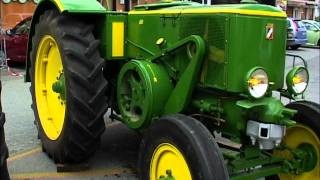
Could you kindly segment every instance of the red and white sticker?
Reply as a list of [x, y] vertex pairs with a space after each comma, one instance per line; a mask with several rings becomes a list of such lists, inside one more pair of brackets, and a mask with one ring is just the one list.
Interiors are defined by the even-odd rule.
[[266, 39], [269, 40], [273, 40], [274, 36], [274, 29], [273, 24], [267, 24], [266, 27]]

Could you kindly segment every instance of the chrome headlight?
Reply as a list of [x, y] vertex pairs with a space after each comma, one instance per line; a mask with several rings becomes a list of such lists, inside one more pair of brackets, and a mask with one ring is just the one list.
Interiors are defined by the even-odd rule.
[[307, 69], [303, 67], [295, 67], [289, 72], [286, 78], [286, 82], [288, 89], [289, 93], [297, 95], [302, 94], [306, 89], [308, 84], [309, 76]]
[[249, 94], [253, 97], [255, 98], [259, 98], [264, 96], [268, 89], [269, 82], [267, 74], [264, 69], [258, 67], [251, 70], [247, 75], [246, 82]]

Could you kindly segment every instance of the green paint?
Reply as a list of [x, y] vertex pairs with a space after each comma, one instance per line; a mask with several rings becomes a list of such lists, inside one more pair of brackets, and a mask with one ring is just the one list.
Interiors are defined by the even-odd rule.
[[275, 174], [282, 172], [282, 165], [283, 159], [281, 158], [274, 157], [270, 154], [265, 152], [260, 151], [257, 147], [248, 146], [250, 147], [245, 147], [243, 152], [241, 152], [241, 155], [234, 159], [231, 159], [229, 164], [228, 162], [228, 166], [230, 177], [230, 179], [242, 180], [249, 179], [255, 179]]
[[98, 1], [94, 0], [52, 0], [41, 0], [40, 4], [39, 2], [39, 7], [43, 3], [47, 1], [51, 1], [57, 8], [62, 14], [62, 12], [79, 13], [106, 13], [106, 10]]
[[159, 177], [159, 180], [175, 180], [174, 176], [172, 175], [172, 171], [170, 170], [166, 170], [166, 176], [162, 175]]
[[242, 173], [237, 176], [234, 176], [230, 177], [230, 180], [247, 180], [251, 179], [252, 180], [267, 176], [273, 175], [277, 174], [281, 172], [281, 166], [277, 165], [279, 166], [267, 166], [263, 168], [257, 169], [255, 169], [249, 172]]
[[302, 143], [304, 144], [300, 144], [294, 152], [294, 156], [295, 155], [297, 159], [299, 159], [301, 163], [300, 164], [301, 171], [299, 172], [307, 172], [312, 170], [316, 167], [317, 163], [317, 159], [318, 159], [317, 155], [317, 151], [316, 150], [312, 145], [307, 143]]
[[278, 148], [281, 150], [289, 151], [288, 152], [292, 154], [289, 156], [293, 158], [287, 159], [285, 160], [283, 166], [282, 171], [285, 173], [289, 173], [298, 175], [312, 170], [316, 167], [317, 163], [317, 158], [318, 160], [317, 153], [315, 147], [310, 144], [306, 143], [303, 143], [294, 149], [284, 145]]
[[173, 88], [170, 82], [170, 80], [164, 68], [157, 64], [145, 61], [132, 60], [128, 63], [124, 65], [120, 72], [118, 79], [117, 92], [117, 99], [119, 108], [122, 115], [123, 121], [131, 128], [136, 129], [145, 127], [149, 126], [153, 118], [160, 116], [166, 101], [168, 98]]
[[[307, 74], [308, 78], [309, 76], [308, 71], [304, 68], [306, 67], [298, 66], [296, 67], [295, 67], [291, 70], [290, 71], [287, 75], [286, 78], [287, 89], [290, 95], [292, 96], [296, 96], [303, 93], [304, 91], [300, 93], [295, 92], [293, 88], [294, 85], [293, 80], [293, 79], [299, 71], [303, 71], [305, 70]], [[308, 84], [308, 80], [306, 83]]]
[[178, 49], [186, 46], [191, 44], [195, 47], [194, 54], [190, 58], [190, 62], [182, 74], [175, 86], [164, 108], [164, 114], [176, 113], [180, 112], [184, 110], [188, 104], [194, 87], [196, 83], [197, 77], [194, 75], [199, 74], [200, 68], [202, 64], [202, 60], [204, 55], [205, 47], [204, 42], [202, 38], [198, 36], [192, 35], [176, 43], [169, 47], [162, 50], [159, 54], [149, 60], [152, 61], [156, 61], [162, 57], [167, 56], [174, 52]]
[[59, 96], [62, 100], [66, 100], [65, 79], [63, 74], [62, 73], [55, 83], [52, 84], [52, 89], [54, 92], [59, 94]]
[[284, 106], [281, 102], [281, 101], [276, 99], [272, 97], [266, 97], [261, 99], [253, 100], [241, 100], [236, 102], [237, 105], [245, 109], [247, 109], [247, 118], [249, 119], [253, 119], [258, 120], [265, 123], [270, 123], [283, 125], [287, 126], [291, 126], [295, 124], [295, 122], [291, 120], [290, 120], [297, 111], [286, 108]]
[[[208, 6], [187, 2], [178, 2], [143, 5], [136, 7], [134, 11], [146, 13], [155, 10], [165, 10], [155, 14], [132, 14], [106, 11], [97, 1], [69, 0], [45, 0], [40, 3], [36, 11], [31, 31], [31, 36], [34, 30], [34, 23], [50, 4], [58, 5], [61, 12], [76, 13], [89, 16], [99, 14], [94, 34], [100, 41], [100, 49], [102, 57], [106, 60], [106, 65], [115, 65], [113, 81], [117, 81], [116, 90], [117, 102], [113, 102], [120, 111], [122, 121], [130, 128], [138, 130], [149, 127], [151, 123], [166, 114], [179, 113], [195, 115], [200, 115], [204, 123], [211, 132], [216, 131], [221, 132], [223, 136], [243, 145], [240, 150], [223, 150], [223, 155], [228, 161], [227, 165], [232, 179], [252, 179], [280, 173], [301, 173], [312, 169], [316, 163], [316, 155], [313, 148], [308, 145], [302, 145], [295, 149], [290, 151], [294, 158], [290, 160], [278, 158], [256, 147], [249, 146], [248, 138], [245, 134], [247, 120], [290, 126], [296, 123], [291, 120], [296, 111], [285, 107], [279, 100], [271, 96], [273, 90], [283, 89], [284, 75], [286, 32], [286, 17], [264, 16], [261, 12], [278, 13], [282, 11], [274, 7], [256, 4], [220, 5]], [[255, 99], [247, 95], [246, 77], [249, 71], [258, 67], [264, 68], [271, 83], [268, 91], [263, 98]], [[116, 58], [111, 57], [112, 46], [112, 22], [125, 22], [125, 42], [124, 57]], [[52, 86], [55, 92], [63, 94], [64, 77], [62, 77]], [[249, 10], [262, 11], [255, 15], [248, 15], [235, 12], [226, 12], [230, 9], [242, 11]], [[273, 38], [268, 39], [266, 30], [268, 26], [273, 26]], [[174, 179], [173, 172], [159, 179]], [[209, 13], [216, 10], [223, 10], [225, 13]], [[188, 10], [202, 13], [180, 13]], [[166, 13], [172, 11], [178, 13]]]

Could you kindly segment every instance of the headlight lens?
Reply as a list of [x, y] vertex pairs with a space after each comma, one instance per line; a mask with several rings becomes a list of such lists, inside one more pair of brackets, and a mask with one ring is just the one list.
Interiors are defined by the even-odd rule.
[[269, 82], [267, 74], [264, 69], [260, 68], [256, 68], [249, 72], [247, 80], [247, 85], [249, 94], [253, 97], [255, 98], [259, 98], [263, 96], [264, 96], [268, 89], [268, 86]]
[[288, 74], [286, 80], [287, 86], [290, 93], [293, 94], [297, 95], [301, 94], [305, 91], [308, 84], [309, 74], [308, 76], [308, 71], [303, 67], [294, 67]]

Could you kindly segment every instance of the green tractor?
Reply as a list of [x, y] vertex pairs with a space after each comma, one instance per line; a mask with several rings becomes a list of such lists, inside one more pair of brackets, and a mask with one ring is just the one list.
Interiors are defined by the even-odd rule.
[[[169, 179], [182, 180], [197, 179], [212, 180], [233, 179], [254, 179], [262, 177], [277, 179], [320, 179], [320, 137], [319, 105], [314, 103], [301, 100], [295, 101], [306, 89], [308, 82], [308, 72], [306, 66], [294, 66], [285, 77], [286, 37], [286, 13], [272, 6], [250, 2], [234, 4], [207, 6], [192, 2], [167, 2], [137, 6], [128, 12], [119, 12], [108, 10], [95, 0], [43, 0], [38, 5], [33, 17], [28, 48], [27, 72], [26, 80], [31, 82], [32, 105], [44, 151], [57, 163], [76, 163], [88, 159], [98, 147], [100, 136], [105, 130], [103, 117], [107, 110], [111, 108], [110, 118], [120, 121], [128, 127], [141, 133], [143, 137], [140, 145], [138, 169], [140, 179], [162, 180]], [[277, 98], [272, 96], [275, 91], [295, 102], [285, 105]]]

